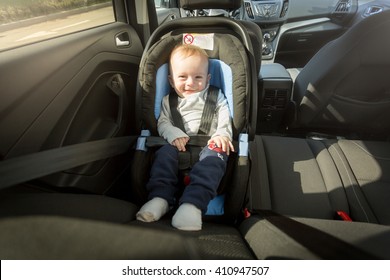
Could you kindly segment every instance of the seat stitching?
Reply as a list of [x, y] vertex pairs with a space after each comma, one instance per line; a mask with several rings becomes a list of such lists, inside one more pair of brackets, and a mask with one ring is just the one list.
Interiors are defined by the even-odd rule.
[[352, 187], [353, 192], [358, 202], [358, 204], [361, 208], [365, 216], [366, 216], [367, 222], [371, 222], [370, 221], [367, 214], [358, 197], [356, 192], [355, 187], [358, 187], [353, 182], [346, 166], [340, 154], [337, 149], [333, 146], [329, 147], [332, 149], [332, 147], [341, 161], [344, 168], [346, 172], [350, 183]]

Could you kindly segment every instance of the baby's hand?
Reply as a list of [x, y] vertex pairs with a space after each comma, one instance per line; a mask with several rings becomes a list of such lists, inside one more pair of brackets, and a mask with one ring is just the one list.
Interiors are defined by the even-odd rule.
[[179, 151], [184, 151], [182, 152], [186, 151], [186, 148], [185, 147], [190, 138], [188, 137], [179, 137], [181, 138], [176, 138], [171, 144], [176, 147]]
[[234, 147], [228, 137], [224, 136], [215, 136], [209, 140], [207, 144], [215, 143], [218, 147], [222, 149], [222, 151], [229, 155], [231, 150], [234, 152]]

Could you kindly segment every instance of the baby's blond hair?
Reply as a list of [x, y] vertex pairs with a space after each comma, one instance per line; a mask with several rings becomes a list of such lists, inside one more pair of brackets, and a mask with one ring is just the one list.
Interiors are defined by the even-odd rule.
[[171, 59], [174, 54], [179, 53], [181, 54], [185, 57], [187, 57], [195, 55], [203, 56], [206, 59], [208, 59], [208, 56], [205, 50], [195, 45], [181, 44], [180, 44], [176, 46], [175, 47], [172, 51], [170, 57], [170, 62], [171, 60]]

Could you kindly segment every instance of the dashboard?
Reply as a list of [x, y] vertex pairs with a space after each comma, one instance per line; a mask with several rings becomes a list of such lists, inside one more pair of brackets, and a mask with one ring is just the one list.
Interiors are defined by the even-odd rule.
[[340, 22], [347, 20], [347, 15], [350, 16], [356, 13], [358, 4], [356, 0], [259, 0], [245, 0], [242, 8], [240, 12], [240, 19], [252, 21], [258, 24], [261, 28], [263, 32], [263, 36], [262, 59], [264, 63], [268, 63], [278, 62], [288, 67], [302, 67], [315, 52], [327, 42], [339, 36], [343, 33], [343, 26], [340, 26]]
[[279, 62], [287, 68], [292, 67], [303, 67], [312, 56], [323, 46], [327, 43], [337, 38], [353, 25], [362, 20], [366, 17], [390, 8], [390, 0], [244, 0], [243, 5], [237, 14], [236, 18], [255, 22], [262, 28], [263, 36], [262, 59], [263, 63]]
[[335, 39], [341, 35], [352, 26], [366, 17], [390, 8], [390, 0], [244, 0], [240, 9], [235, 11], [215, 10], [207, 10], [187, 11], [186, 16], [223, 16], [232, 17], [241, 20], [252, 21], [260, 26], [263, 34], [262, 57], [262, 63], [279, 63], [288, 68], [298, 68], [303, 67], [318, 50], [327, 43]]

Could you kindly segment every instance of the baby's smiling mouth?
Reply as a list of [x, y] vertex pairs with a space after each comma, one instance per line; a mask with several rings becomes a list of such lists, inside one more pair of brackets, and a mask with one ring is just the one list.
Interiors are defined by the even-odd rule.
[[195, 93], [197, 91], [192, 89], [188, 89], [183, 92], [187, 94]]

